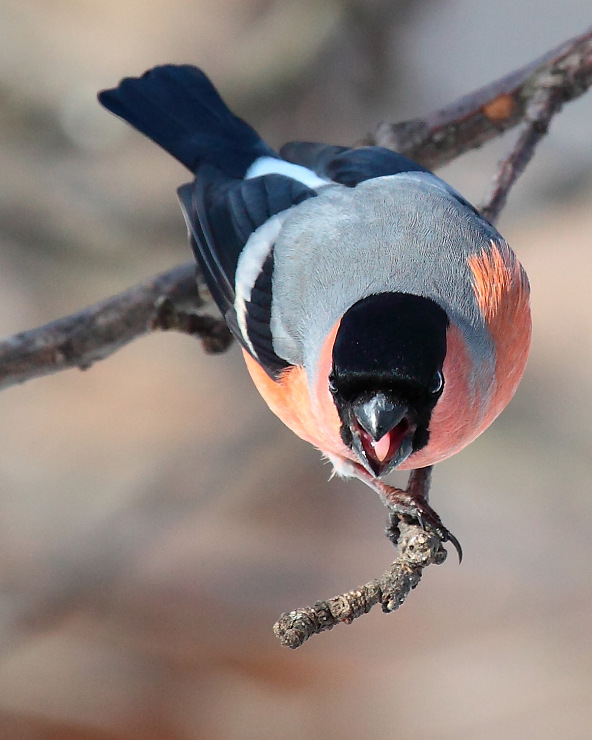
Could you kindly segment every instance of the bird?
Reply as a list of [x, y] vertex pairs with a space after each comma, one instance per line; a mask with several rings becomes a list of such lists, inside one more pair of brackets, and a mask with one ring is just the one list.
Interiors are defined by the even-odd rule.
[[197, 264], [232, 334], [239, 341], [252, 381], [271, 410], [298, 436], [315, 446], [342, 477], [356, 477], [378, 492], [392, 513], [409, 516], [455, 545], [461, 558], [460, 545], [422, 495], [388, 486], [383, 479], [393, 470], [425, 471], [464, 448], [489, 426], [513, 397], [525, 368], [531, 340], [530, 288], [526, 272], [504, 238], [459, 192], [429, 170], [400, 154], [379, 146], [349, 147], [302, 141], [287, 143], [276, 153], [249, 124], [231, 112], [206, 74], [195, 66], [166, 64], [150, 69], [141, 76], [124, 78], [117, 87], [99, 92], [99, 103], [167, 151], [191, 172], [194, 178], [177, 190]]

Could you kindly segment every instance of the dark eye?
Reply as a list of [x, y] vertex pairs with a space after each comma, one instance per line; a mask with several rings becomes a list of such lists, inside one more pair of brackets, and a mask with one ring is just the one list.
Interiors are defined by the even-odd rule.
[[444, 379], [442, 373], [439, 371], [437, 371], [432, 378], [429, 386], [428, 391], [431, 395], [435, 395], [439, 393], [442, 389], [444, 384]]
[[332, 394], [336, 393], [337, 389], [337, 387], [335, 381], [335, 377], [332, 372], [329, 376], [328, 381], [328, 385], [329, 389]]

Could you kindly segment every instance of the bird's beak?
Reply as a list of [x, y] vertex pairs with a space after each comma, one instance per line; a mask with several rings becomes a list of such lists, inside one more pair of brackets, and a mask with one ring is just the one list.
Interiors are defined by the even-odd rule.
[[391, 401], [384, 393], [378, 392], [367, 401], [354, 405], [353, 410], [354, 419], [351, 428], [353, 438], [352, 447], [364, 468], [377, 477], [385, 475], [403, 462], [413, 452], [413, 435], [416, 427], [410, 423], [408, 406]]

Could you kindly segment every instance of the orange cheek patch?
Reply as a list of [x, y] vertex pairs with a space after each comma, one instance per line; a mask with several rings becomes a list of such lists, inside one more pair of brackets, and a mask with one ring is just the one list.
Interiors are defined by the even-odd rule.
[[332, 349], [338, 324], [329, 334], [323, 345], [317, 374], [318, 380], [314, 389], [316, 399], [312, 400], [309, 390], [308, 376], [304, 367], [294, 366], [283, 371], [277, 381], [270, 378], [256, 361], [243, 349], [243, 353], [248, 370], [257, 389], [272, 411], [298, 436], [318, 448], [323, 452], [354, 459], [353, 453], [345, 447], [340, 436], [340, 420], [328, 386], [328, 378], [332, 364]]
[[479, 308], [484, 318], [495, 347], [495, 377], [491, 379], [492, 398], [485, 407], [483, 399], [473, 393], [470, 382], [473, 365], [460, 332], [456, 327], [450, 326], [447, 336], [447, 353], [443, 371], [446, 382], [445, 390], [433, 413], [430, 428], [430, 441], [426, 448], [410, 458], [403, 467], [421, 467], [441, 461], [466, 446], [490, 425], [512, 398], [524, 370], [530, 346], [531, 328], [528, 282], [519, 263], [507, 245], [491, 242], [491, 248], [469, 258], [468, 263], [473, 275], [473, 287]]
[[451, 324], [447, 333], [447, 350], [443, 370], [445, 381], [445, 389], [432, 414], [429, 443], [425, 448], [411, 455], [406, 462], [401, 465], [400, 469], [413, 469], [437, 463], [447, 458], [467, 445], [478, 435], [483, 414], [479, 398], [475, 396], [471, 389], [469, 380], [472, 369], [472, 362], [459, 329]]
[[347, 449], [341, 440], [340, 431], [341, 423], [332, 395], [329, 390], [328, 380], [333, 364], [332, 354], [336, 335], [341, 321], [337, 321], [327, 336], [323, 344], [320, 355], [317, 372], [317, 380], [314, 391], [316, 396], [315, 401], [326, 429], [332, 439], [338, 440], [339, 454], [344, 454]]
[[467, 445], [489, 426], [512, 398], [524, 370], [530, 346], [531, 326], [528, 283], [519, 263], [507, 245], [491, 242], [491, 249], [469, 258], [468, 263], [473, 275], [473, 286], [477, 302], [493, 341], [496, 354], [495, 377], [491, 379], [493, 396], [486, 407], [482, 398], [472, 392], [470, 381], [473, 365], [460, 332], [454, 325], [449, 328], [447, 336], [447, 352], [443, 370], [446, 383], [445, 390], [433, 413], [430, 428], [430, 440], [425, 449], [411, 456], [402, 467], [409, 469], [434, 464], [450, 456]]
[[490, 251], [483, 250], [479, 253], [468, 258], [468, 264], [473, 276], [473, 286], [478, 305], [490, 328], [496, 324], [502, 324], [507, 327], [509, 321], [526, 313], [529, 317], [529, 292], [526, 278], [522, 271], [520, 264], [506, 244], [498, 244], [492, 241]]
[[479, 307], [485, 319], [496, 349], [496, 381], [497, 389], [484, 424], [483, 428], [490, 424], [512, 398], [524, 371], [530, 347], [531, 335], [531, 321], [528, 283], [519, 263], [506, 245], [492, 242], [490, 251], [480, 253], [469, 258], [468, 262], [474, 278], [474, 289]]
[[443, 370], [446, 383], [445, 390], [432, 415], [430, 426], [430, 439], [427, 447], [415, 454], [401, 467], [408, 468], [420, 467], [436, 463], [452, 455], [470, 443], [490, 425], [512, 398], [524, 371], [530, 346], [531, 328], [528, 282], [519, 263], [507, 245], [492, 242], [490, 250], [471, 256], [468, 261], [473, 277], [473, 288], [479, 308], [484, 318], [495, 347], [495, 377], [491, 378], [491, 397], [488, 402], [476, 395], [477, 389], [472, 390], [470, 380], [474, 368], [460, 331], [452, 325], [447, 332], [447, 352]]

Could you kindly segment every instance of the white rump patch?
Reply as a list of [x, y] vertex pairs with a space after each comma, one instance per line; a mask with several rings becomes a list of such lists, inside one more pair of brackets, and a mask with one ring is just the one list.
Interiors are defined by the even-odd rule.
[[261, 176], [271, 174], [280, 174], [289, 177], [302, 183], [313, 190], [331, 183], [332, 181], [318, 177], [312, 170], [300, 165], [294, 164], [278, 158], [264, 156], [259, 158], [252, 163], [245, 174], [244, 179], [250, 179]]

